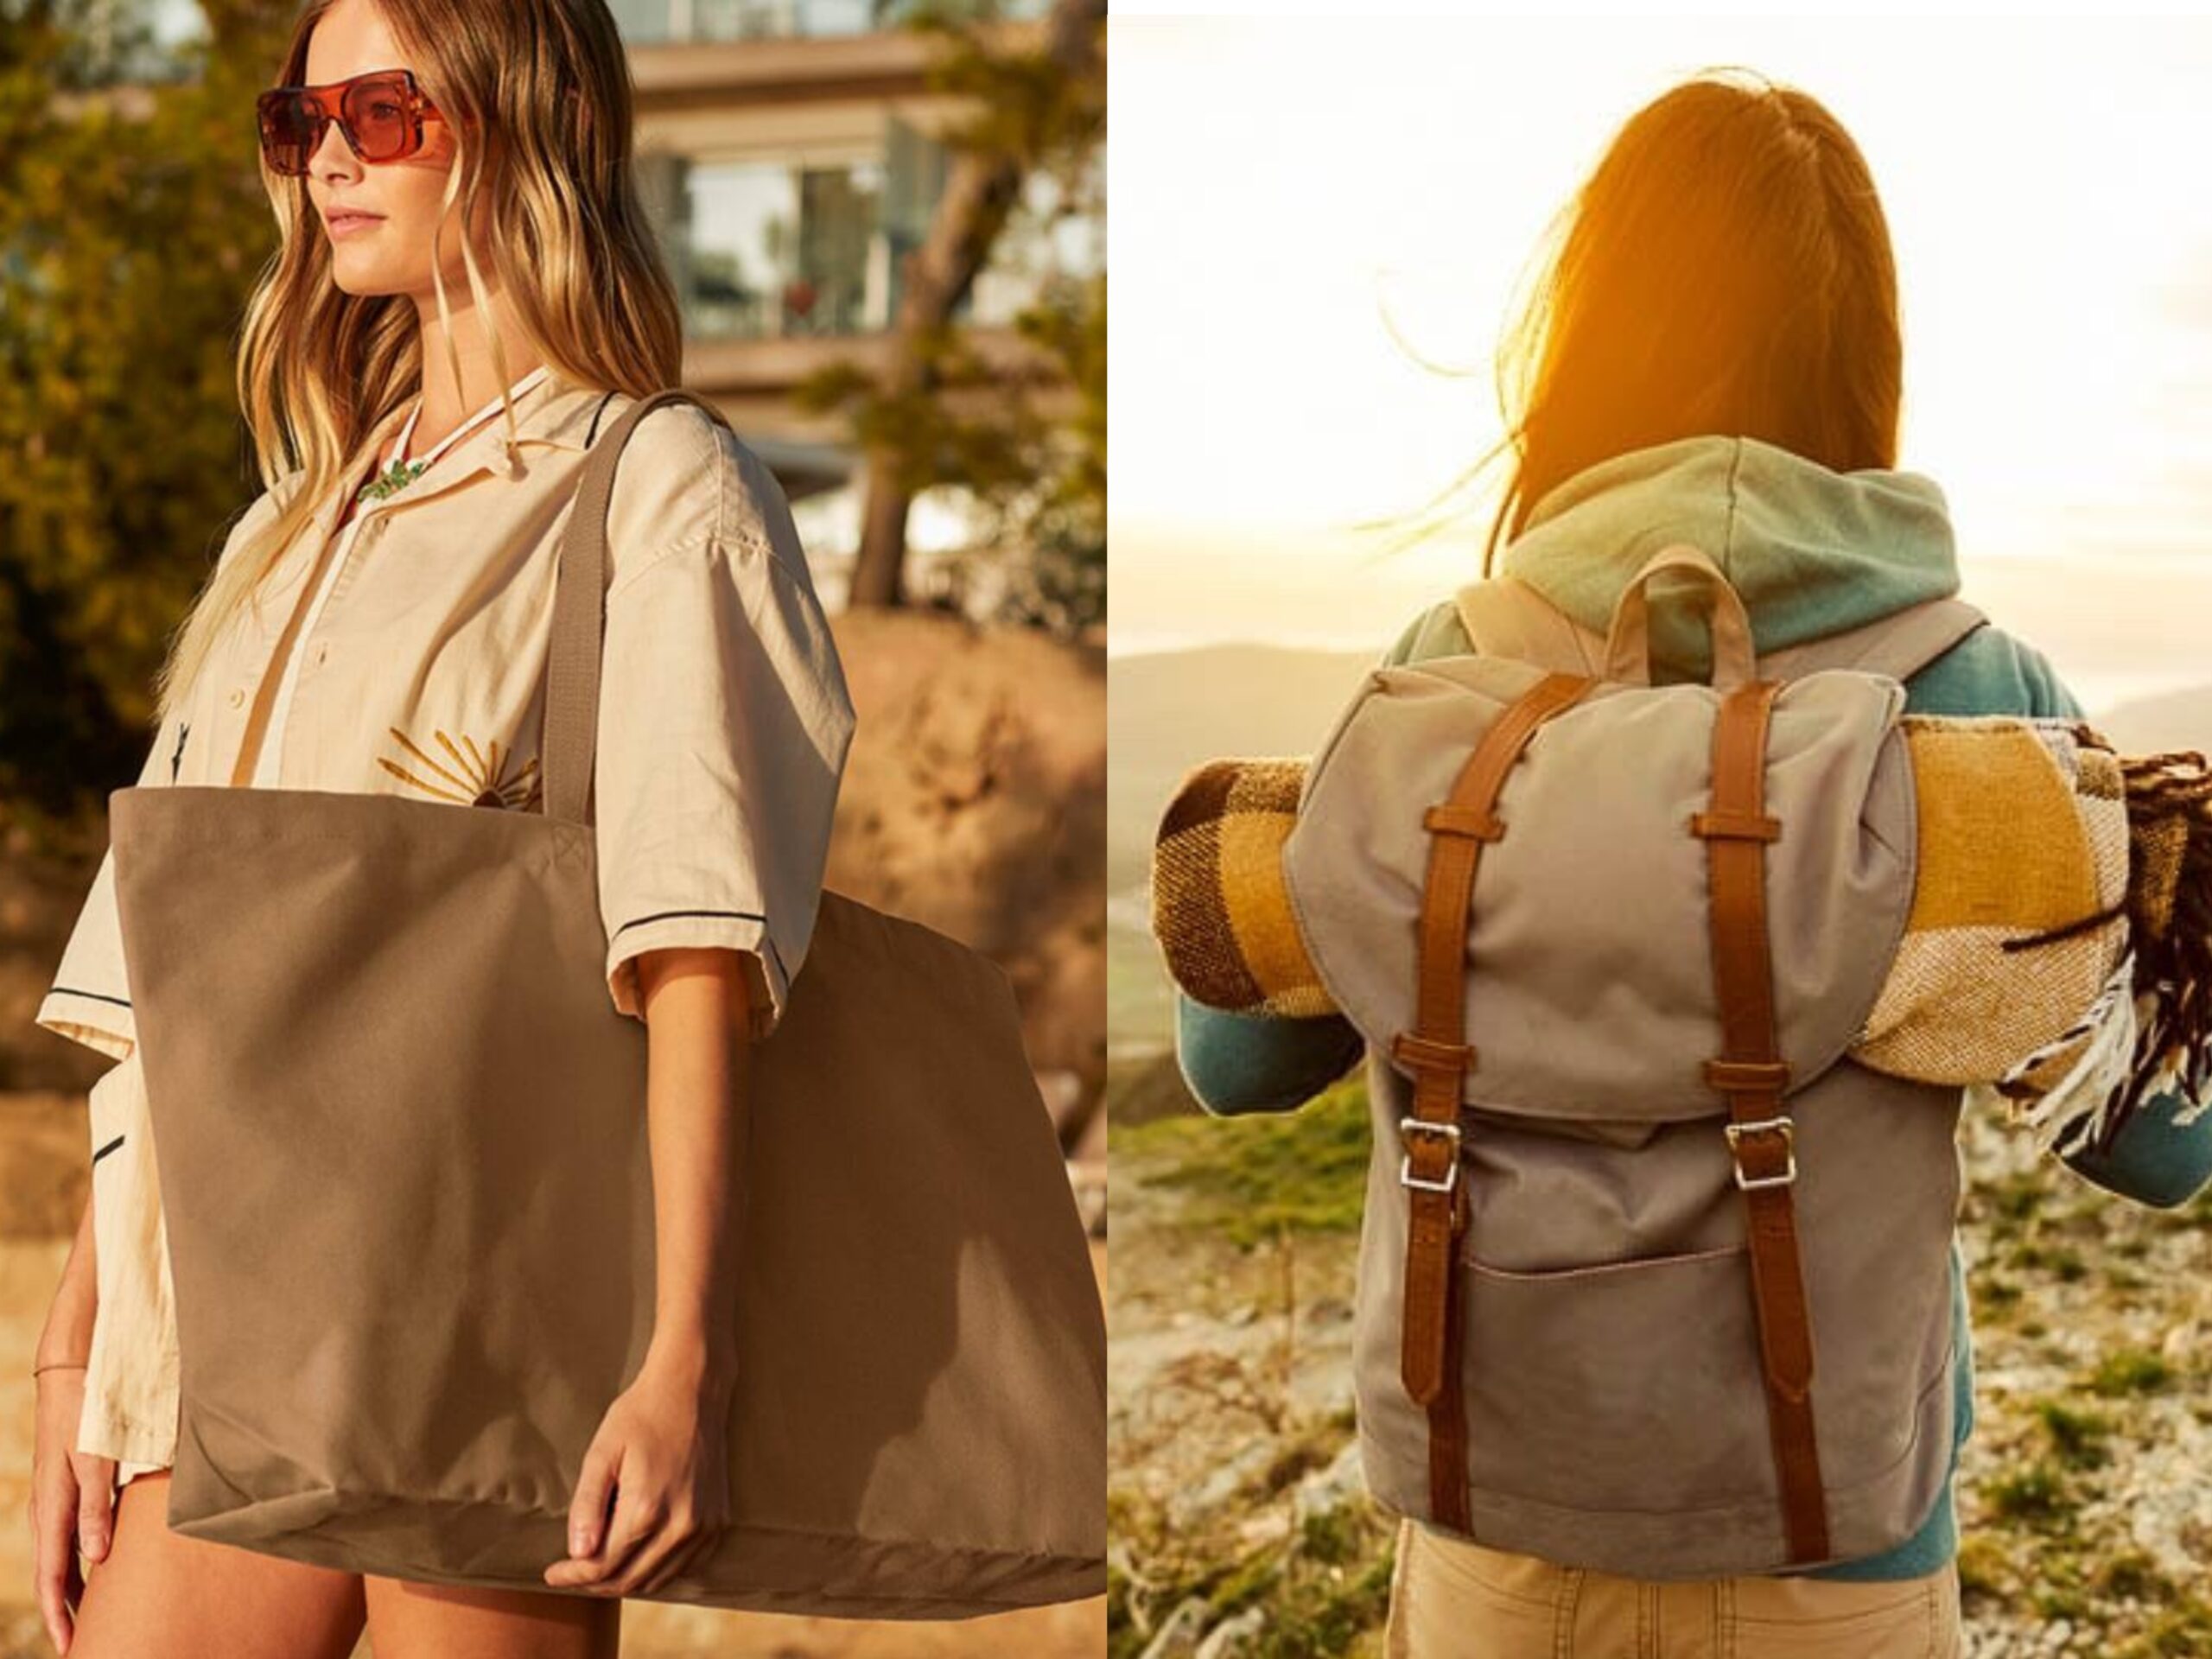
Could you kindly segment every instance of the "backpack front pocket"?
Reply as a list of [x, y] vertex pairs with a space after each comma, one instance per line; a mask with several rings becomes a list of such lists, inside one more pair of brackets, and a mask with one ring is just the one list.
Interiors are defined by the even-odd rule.
[[1774, 1490], [1748, 1250], [1742, 1245], [1539, 1273], [1511, 1272], [1463, 1257], [1460, 1276], [1466, 1336], [1463, 1357], [1471, 1477], [1475, 1487], [1567, 1509], [1681, 1514], [1704, 1505], [1732, 1506]]

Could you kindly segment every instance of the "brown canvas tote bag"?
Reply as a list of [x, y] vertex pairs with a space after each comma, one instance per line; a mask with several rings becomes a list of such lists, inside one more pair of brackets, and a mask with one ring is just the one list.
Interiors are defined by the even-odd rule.
[[[638, 1370], [652, 1331], [655, 1274], [645, 1027], [609, 1005], [590, 803], [609, 500], [616, 461], [639, 416], [690, 392], [669, 388], [627, 409], [590, 455], [560, 550], [545, 725], [543, 811], [483, 810], [395, 796], [218, 786], [133, 786], [110, 796], [118, 903], [173, 1263], [182, 1398], [168, 1522], [180, 1533], [322, 1566], [433, 1582], [546, 1590], [583, 1456], [607, 1406]], [[1103, 1592], [1105, 1330], [1087, 1245], [1002, 969], [942, 933], [829, 890], [782, 1022], [753, 1054], [734, 1322], [741, 1368], [729, 1420], [731, 1529], [648, 1600], [874, 1618], [952, 1618]]]

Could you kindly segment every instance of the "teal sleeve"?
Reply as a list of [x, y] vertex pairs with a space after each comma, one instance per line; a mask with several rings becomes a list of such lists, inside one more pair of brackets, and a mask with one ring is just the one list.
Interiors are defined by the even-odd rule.
[[1356, 1027], [1341, 1015], [1297, 1017], [1243, 1014], [1206, 1007], [1178, 990], [1175, 994], [1178, 1064], [1190, 1091], [1205, 1110], [1217, 1116], [1293, 1110], [1324, 1090], [1362, 1058], [1365, 1045]]
[[2187, 1203], [2212, 1182], [2212, 1111], [2185, 1125], [2175, 1121], [2190, 1104], [2184, 1095], [2171, 1090], [2154, 1096], [2132, 1114], [2107, 1150], [2063, 1154], [2063, 1160], [2079, 1175], [2104, 1190], [2158, 1208], [2172, 1209]]

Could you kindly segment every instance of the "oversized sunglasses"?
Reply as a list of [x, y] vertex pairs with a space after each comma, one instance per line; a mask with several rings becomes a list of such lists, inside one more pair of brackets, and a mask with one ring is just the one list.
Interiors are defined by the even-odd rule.
[[416, 153], [422, 148], [424, 121], [443, 118], [416, 86], [410, 70], [400, 69], [369, 73], [328, 85], [278, 87], [261, 93], [257, 102], [262, 152], [271, 169], [290, 177], [306, 175], [332, 121], [335, 121], [357, 156], [369, 164], [395, 162]]

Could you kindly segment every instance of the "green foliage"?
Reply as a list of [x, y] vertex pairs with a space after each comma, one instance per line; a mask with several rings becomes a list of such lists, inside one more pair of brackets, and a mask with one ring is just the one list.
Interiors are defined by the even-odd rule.
[[1031, 558], [1009, 594], [1005, 607], [1010, 619], [1065, 633], [1105, 620], [1107, 589], [1106, 535], [1106, 276], [1102, 272], [1089, 281], [1051, 283], [1017, 321], [1020, 333], [1058, 364], [1073, 390], [1073, 411], [1067, 419], [1050, 423], [1028, 412], [1023, 446], [1033, 459], [1027, 485], [1002, 493], [1011, 539], [1029, 548]]
[[2169, 1386], [2173, 1380], [2172, 1367], [2158, 1354], [2142, 1349], [2122, 1349], [2106, 1357], [2098, 1365], [2089, 1379], [2090, 1390], [2107, 1398], [2158, 1392]]
[[1364, 1081], [1353, 1077], [1339, 1083], [1297, 1111], [1227, 1119], [1173, 1117], [1115, 1131], [1116, 1152], [1128, 1148], [1160, 1165], [1150, 1183], [1181, 1190], [1190, 1197], [1182, 1224], [1218, 1234], [1245, 1248], [1274, 1239], [1281, 1230], [1306, 1235], [1357, 1232], [1361, 1217], [1370, 1139]]
[[1992, 1481], [1989, 1489], [1990, 1505], [1996, 1515], [2008, 1520], [2045, 1523], [2070, 1513], [2075, 1506], [2062, 1474], [2047, 1463], [2039, 1460]]
[[945, 45], [930, 78], [934, 90], [961, 99], [975, 113], [945, 137], [955, 149], [1010, 161], [1026, 182], [1020, 204], [991, 246], [992, 265], [1034, 276], [1036, 296], [1014, 320], [1013, 333], [1027, 351], [1017, 363], [979, 352], [969, 327], [957, 323], [920, 333], [912, 342], [923, 367], [916, 386], [888, 387], [849, 361], [823, 368], [796, 389], [795, 402], [810, 412], [840, 414], [862, 449], [892, 457], [899, 486], [909, 493], [944, 486], [963, 491], [979, 511], [978, 551], [950, 563], [956, 587], [993, 582], [1000, 619], [1070, 636], [1103, 621], [1106, 613], [1106, 275], [1064, 271], [1051, 253], [1054, 229], [1067, 220], [1103, 217], [1104, 75], [1072, 76], [1041, 49], [1011, 48], [989, 32], [1000, 7], [936, 0], [908, 9], [908, 23]]
[[212, 37], [180, 60], [181, 80], [99, 86], [84, 0], [47, 0], [7, 12], [0, 63], [0, 798], [56, 815], [89, 805], [135, 774], [145, 752], [155, 669], [232, 519], [256, 493], [233, 386], [236, 330], [256, 269], [274, 248], [275, 231], [257, 170], [251, 102], [289, 27], [289, 4], [230, 0], [207, 7]]
[[2093, 1574], [2093, 1587], [2101, 1597], [2107, 1599], [2146, 1600], [2168, 1599], [2175, 1595], [2176, 1586], [2146, 1553], [2138, 1549], [2127, 1551], [2101, 1564]]
[[2075, 1468], [2095, 1468], [2109, 1461], [2109, 1444], [2113, 1427], [2111, 1419], [2097, 1412], [2078, 1410], [2056, 1401], [2044, 1401], [2037, 1407], [2037, 1415], [2052, 1441], [2055, 1454], [2063, 1464]]
[[1997, 1539], [1985, 1534], [1973, 1533], [1961, 1538], [1956, 1561], [1966, 1609], [1971, 1615], [1979, 1603], [2003, 1603], [2015, 1590], [2008, 1551]]
[[[1253, 1659], [1327, 1659], [1368, 1651], [1387, 1614], [1396, 1527], [1387, 1513], [1362, 1499], [1305, 1514], [1282, 1535], [1255, 1543], [1215, 1533], [1198, 1535], [1123, 1493], [1109, 1500], [1109, 1528], [1116, 1547], [1109, 1563], [1107, 1618], [1110, 1659], [1137, 1659], [1179, 1608], [1195, 1603], [1199, 1628], [1206, 1631], [1257, 1608], [1260, 1625], [1231, 1649]], [[1252, 1493], [1253, 1507], [1296, 1506], [1295, 1483], [1271, 1473], [1265, 1491]], [[1313, 1467], [1325, 1465], [1342, 1443], [1335, 1439], [1306, 1442]]]

